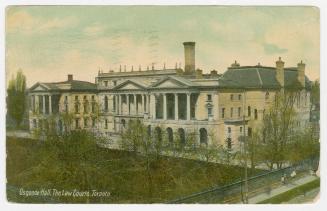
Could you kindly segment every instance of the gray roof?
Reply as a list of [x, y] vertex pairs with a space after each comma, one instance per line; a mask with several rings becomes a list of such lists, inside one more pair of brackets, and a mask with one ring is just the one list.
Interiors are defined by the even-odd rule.
[[[218, 81], [220, 87], [233, 88], [280, 88], [281, 86], [276, 78], [276, 70], [274, 67], [254, 66], [245, 66], [243, 67], [229, 68]], [[286, 88], [290, 87], [299, 86], [300, 84], [297, 78], [297, 68], [284, 68], [284, 74], [285, 86]], [[310, 83], [309, 79], [305, 76], [306, 84], [306, 88], [310, 88]]]
[[[61, 82], [45, 83], [39, 82], [32, 86], [29, 90], [32, 90], [39, 85], [40, 85], [46, 88], [47, 90], [52, 91], [62, 91], [66, 90], [73, 91], [96, 91], [97, 89], [96, 84], [89, 82], [85, 81], [73, 80], [68, 80], [66, 81]], [[68, 86], [69, 88], [65, 87]]]

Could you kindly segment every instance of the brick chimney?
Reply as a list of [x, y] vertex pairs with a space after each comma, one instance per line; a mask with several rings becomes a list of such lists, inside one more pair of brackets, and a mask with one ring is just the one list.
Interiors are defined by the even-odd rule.
[[200, 69], [197, 69], [196, 72], [196, 78], [198, 79], [202, 79], [203, 77], [202, 73], [204, 72]]
[[73, 81], [73, 75], [72, 74], [68, 74], [68, 81]]
[[240, 67], [240, 65], [235, 59], [234, 63], [231, 64], [232, 69], [233, 68], [238, 67]]
[[298, 63], [297, 69], [298, 71], [297, 78], [300, 83], [304, 88], [305, 86], [305, 63], [302, 62], [302, 59], [300, 63]]
[[195, 42], [185, 42], [183, 43], [184, 47], [185, 65], [184, 73], [187, 75], [190, 75], [195, 73]]
[[276, 78], [279, 83], [283, 88], [284, 86], [284, 63], [281, 59], [281, 58], [280, 56], [278, 61], [276, 61]]

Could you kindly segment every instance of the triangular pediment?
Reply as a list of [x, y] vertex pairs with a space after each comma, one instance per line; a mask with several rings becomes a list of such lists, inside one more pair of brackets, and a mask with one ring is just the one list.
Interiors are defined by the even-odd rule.
[[32, 86], [29, 90], [32, 91], [48, 91], [48, 88], [44, 85], [40, 83], [36, 83], [36, 84]]
[[156, 83], [151, 87], [155, 88], [186, 88], [189, 86], [183, 82], [173, 78], [168, 77], [166, 78], [161, 80]]
[[145, 88], [145, 87], [133, 81], [127, 80], [129, 81], [126, 81], [113, 88], [113, 89], [118, 90], [144, 90]]

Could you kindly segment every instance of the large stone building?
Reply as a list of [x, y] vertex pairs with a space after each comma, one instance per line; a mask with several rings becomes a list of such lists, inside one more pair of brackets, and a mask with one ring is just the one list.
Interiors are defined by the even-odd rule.
[[72, 128], [79, 128], [92, 130], [100, 135], [114, 137], [126, 128], [130, 120], [141, 120], [150, 130], [161, 134], [166, 133], [171, 141], [177, 133], [181, 141], [187, 139], [188, 134], [195, 134], [199, 143], [217, 143], [224, 144], [227, 139], [229, 147], [238, 145], [238, 139], [245, 129], [246, 134], [251, 133], [252, 129], [258, 126], [262, 120], [264, 111], [268, 109], [274, 99], [275, 94], [282, 89], [286, 89], [295, 85], [299, 86], [296, 107], [299, 119], [298, 124], [305, 125], [309, 120], [310, 110], [310, 82], [305, 75], [305, 64], [301, 62], [295, 67], [286, 68], [283, 61], [279, 57], [275, 67], [268, 67], [259, 65], [251, 66], [241, 66], [235, 61], [221, 76], [214, 70], [207, 74], [203, 74], [201, 69], [195, 69], [195, 42], [184, 42], [185, 64], [184, 70], [177, 66], [173, 69], [156, 69], [152, 66], [146, 70], [136, 70], [126, 71], [126, 67], [120, 67], [119, 71], [99, 72], [95, 80], [95, 84], [87, 82], [74, 80], [72, 75], [68, 75], [68, 81], [53, 83], [37, 83], [29, 89], [30, 105], [30, 130], [44, 127], [43, 120], [50, 116], [55, 117], [59, 131], [64, 130], [62, 122], [62, 113], [70, 113], [73, 117]]

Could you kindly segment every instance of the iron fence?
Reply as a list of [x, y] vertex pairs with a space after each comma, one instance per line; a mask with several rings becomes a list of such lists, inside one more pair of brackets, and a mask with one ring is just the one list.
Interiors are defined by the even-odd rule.
[[[211, 189], [196, 193], [174, 200], [165, 202], [169, 204], [190, 203], [202, 203], [206, 204], [223, 203], [241, 203], [243, 198], [243, 192], [244, 184], [245, 180], [239, 180], [235, 182], [224, 186], [216, 187]], [[313, 159], [302, 161], [292, 166], [287, 167], [271, 171], [248, 178], [248, 191], [249, 196], [253, 195], [261, 191], [269, 191], [275, 185], [281, 183], [281, 177], [285, 175], [288, 179], [293, 171], [296, 171], [298, 175], [304, 174], [309, 170], [314, 170], [318, 168], [319, 158]]]

